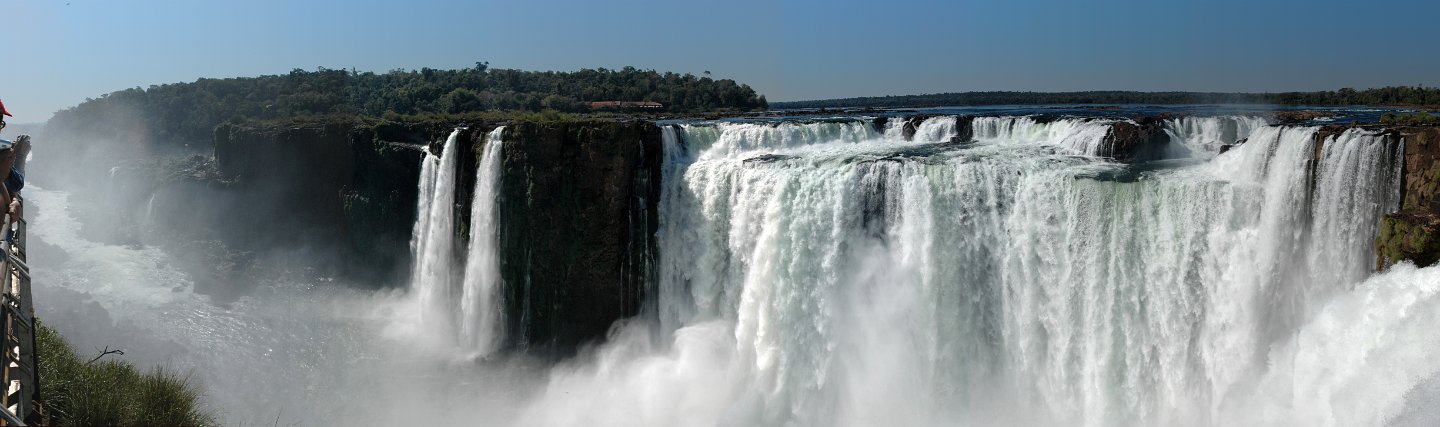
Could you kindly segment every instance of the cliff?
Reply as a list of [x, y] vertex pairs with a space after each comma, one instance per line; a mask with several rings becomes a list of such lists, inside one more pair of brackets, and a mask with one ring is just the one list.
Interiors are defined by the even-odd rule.
[[[505, 283], [508, 345], [547, 355], [566, 356], [588, 341], [603, 338], [613, 322], [639, 313], [653, 248], [661, 155], [659, 128], [651, 122], [585, 121], [521, 122], [510, 123], [504, 135], [499, 227], [502, 277]], [[415, 218], [416, 182], [425, 145], [430, 144], [436, 153], [456, 123], [427, 122], [411, 123], [345, 121], [303, 124], [221, 125], [215, 131], [215, 159], [230, 196], [240, 205], [254, 206], [248, 219], [231, 219], [250, 232], [235, 241], [248, 245], [325, 247], [341, 256], [347, 270], [386, 278], [401, 286], [411, 260], [408, 245]], [[470, 124], [455, 140], [464, 154], [457, 165], [456, 205], [457, 243], [462, 246], [469, 237], [468, 227], [478, 162], [486, 133], [502, 123]]]
[[1421, 267], [1432, 265], [1440, 261], [1440, 127], [1428, 126], [1394, 128], [1388, 131], [1404, 140], [1404, 153], [1400, 211], [1385, 216], [1382, 220], [1380, 233], [1376, 240], [1377, 268], [1382, 268], [1403, 260], [1408, 260]]
[[506, 128], [500, 202], [502, 274], [505, 279], [509, 336], [518, 344], [544, 353], [565, 355], [587, 341], [603, 337], [614, 321], [638, 314], [644, 298], [648, 267], [655, 254], [652, 240], [657, 224], [657, 209], [662, 155], [659, 128], [651, 122], [586, 121], [546, 123], [519, 123]]

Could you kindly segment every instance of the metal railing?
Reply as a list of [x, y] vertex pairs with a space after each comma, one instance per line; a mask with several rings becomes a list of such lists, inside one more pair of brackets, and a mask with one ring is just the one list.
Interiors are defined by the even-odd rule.
[[0, 282], [0, 328], [0, 355], [0, 363], [4, 364], [3, 375], [4, 393], [0, 397], [0, 426], [24, 426], [26, 420], [34, 414], [34, 401], [39, 391], [38, 358], [35, 352], [36, 329], [30, 291], [31, 280], [25, 254], [26, 223], [22, 216], [4, 229], [13, 238], [0, 241], [0, 252], [4, 252], [0, 264], [0, 273], [4, 275]]

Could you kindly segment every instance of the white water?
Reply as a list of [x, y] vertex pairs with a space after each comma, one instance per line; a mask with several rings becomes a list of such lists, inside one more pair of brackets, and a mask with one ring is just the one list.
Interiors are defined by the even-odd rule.
[[460, 345], [484, 355], [494, 352], [501, 341], [503, 311], [500, 302], [500, 291], [504, 288], [500, 272], [497, 235], [498, 221], [497, 199], [500, 190], [501, 154], [503, 127], [498, 127], [488, 134], [477, 169], [477, 177], [471, 209], [470, 239], [467, 251], [462, 290], [459, 306], [462, 322], [460, 326]]
[[419, 297], [420, 319], [435, 336], [450, 337], [456, 335], [457, 312], [454, 308], [456, 282], [459, 274], [455, 269], [456, 260], [454, 212], [457, 171], [456, 164], [459, 150], [457, 139], [461, 129], [456, 129], [448, 137], [439, 156], [428, 152], [423, 160], [419, 183], [416, 222], [411, 243], [414, 264], [412, 269], [411, 284]]
[[1165, 120], [1165, 128], [1173, 142], [1184, 146], [1192, 152], [1209, 158], [1219, 151], [1221, 145], [1234, 144], [1238, 141], [1246, 138], [1257, 129], [1268, 126], [1268, 122], [1263, 118], [1256, 116], [1186, 116], [1186, 117]]
[[1047, 145], [1061, 148], [1071, 154], [1087, 156], [1102, 156], [1103, 142], [1114, 120], [1081, 118], [1064, 118], [1042, 123], [1029, 116], [1004, 116], [1002, 117], [978, 117], [974, 119], [974, 138], [979, 141], [992, 143], [1031, 144]]
[[[651, 350], [625, 334], [599, 354], [597, 371], [566, 374], [551, 387], [642, 388], [574, 410], [594, 425], [623, 425], [617, 408], [594, 415], [595, 408], [620, 407], [643, 411], [683, 404], [692, 416], [743, 425], [1225, 425], [1233, 419], [1316, 425], [1378, 425], [1404, 403], [1404, 392], [1440, 368], [1440, 362], [1418, 361], [1401, 376], [1382, 364], [1355, 364], [1355, 375], [1329, 378], [1324, 364], [1296, 359], [1331, 343], [1323, 337], [1357, 335], [1373, 338], [1348, 340], [1351, 354], [1405, 350], [1412, 337], [1434, 341], [1433, 332], [1386, 337], [1385, 328], [1419, 324], [1440, 311], [1432, 302], [1418, 317], [1386, 311], [1389, 305], [1409, 306], [1417, 293], [1431, 299], [1440, 271], [1405, 268], [1364, 281], [1374, 258], [1368, 246], [1380, 213], [1395, 208], [1395, 156], [1377, 136], [1353, 131], [1325, 144], [1313, 196], [1307, 189], [1314, 128], [1257, 129], [1248, 143], [1206, 165], [1143, 174], [1136, 183], [1102, 179], [1122, 167], [1049, 154], [1039, 147], [1056, 144], [1055, 132], [1011, 125], [981, 127], [977, 118], [977, 134], [990, 144], [931, 155], [916, 161], [875, 161], [905, 147], [878, 141], [857, 144], [870, 153], [812, 147], [805, 158], [753, 163], [705, 152], [672, 157], [661, 206], [659, 324], [676, 339]], [[1386, 393], [1344, 395], [1344, 413], [1313, 413], [1314, 404], [1289, 397], [1311, 395], [1379, 375]], [[683, 145], [706, 147], [708, 138], [728, 138], [723, 128], [687, 127], [681, 132], [666, 130], [667, 150]], [[1388, 298], [1373, 305], [1387, 317], [1374, 318], [1359, 300]], [[671, 373], [680, 379], [645, 378], [652, 369]], [[632, 394], [657, 397], [658, 402], [632, 401]], [[659, 414], [657, 424], [686, 422]], [[1285, 383], [1296, 375], [1317, 383]]]
[[[312, 284], [275, 288], [222, 308], [191, 293], [193, 278], [171, 267], [158, 249], [100, 245], [80, 238], [59, 194], [33, 189], [41, 217], [33, 222], [32, 237], [62, 247], [70, 259], [46, 262], [32, 246], [41, 317], [74, 331], [89, 323], [84, 306], [101, 305], [130, 333], [150, 332], [159, 344], [118, 334], [85, 336], [80, 347], [138, 341], [128, 358], [194, 370], [229, 424], [311, 424], [404, 423], [438, 425], [1024, 425], [1292, 425], [1377, 426], [1424, 398], [1406, 394], [1440, 371], [1440, 269], [1403, 266], [1367, 278], [1375, 216], [1394, 204], [1393, 156], [1379, 138], [1356, 130], [1324, 143], [1312, 193], [1306, 168], [1315, 152], [1310, 128], [1259, 128], [1245, 145], [1196, 167], [1138, 173], [1125, 166], [1068, 156], [1047, 132], [1033, 140], [992, 138], [973, 145], [939, 148], [862, 124], [781, 125], [731, 124], [666, 128], [656, 318], [619, 325], [609, 342], [559, 366], [474, 361], [483, 348], [429, 352], [422, 344], [435, 335], [434, 318], [470, 323], [465, 314], [438, 301], [465, 301], [478, 249], [468, 248], [463, 282], [452, 241], [441, 282], [415, 282], [410, 295]], [[448, 150], [425, 160], [415, 242], [417, 258], [440, 244], [420, 236], [455, 236], [433, 230], [454, 217], [438, 190], [457, 153]], [[450, 300], [424, 297], [433, 283], [450, 283]], [[501, 135], [491, 134], [479, 166], [483, 176], [492, 149]], [[487, 210], [475, 202], [471, 222]], [[765, 153], [789, 156], [747, 162]]]
[[916, 131], [912, 138], [916, 141], [927, 142], [948, 142], [958, 134], [956, 127], [956, 118], [952, 116], [929, 117], [916, 126]]

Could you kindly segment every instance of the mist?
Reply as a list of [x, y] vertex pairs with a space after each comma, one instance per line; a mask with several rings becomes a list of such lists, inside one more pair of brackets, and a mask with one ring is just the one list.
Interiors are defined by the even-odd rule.
[[[1326, 226], [1337, 218], [1371, 219], [1395, 202], [1387, 189], [1388, 166], [1383, 137], [1354, 132], [1322, 166], [1317, 199], [1301, 198], [1310, 127], [1268, 126], [1240, 116], [1172, 122], [1173, 156], [1197, 156], [1192, 162], [1139, 172], [1093, 157], [1104, 122], [1036, 122], [1013, 117], [986, 118], [973, 143], [947, 145], [958, 131], [951, 116], [921, 122], [911, 139], [900, 125], [879, 129], [864, 120], [773, 124], [691, 123], [666, 127], [655, 286], [644, 315], [616, 322], [605, 338], [561, 359], [505, 347], [498, 292], [495, 238], [497, 158], [458, 161], [457, 129], [445, 143], [417, 149], [416, 201], [411, 247], [391, 247], [415, 257], [415, 265], [393, 275], [349, 275], [325, 232], [291, 233], [310, 219], [285, 213], [309, 184], [285, 162], [260, 181], [227, 181], [205, 149], [148, 146], [131, 141], [45, 141], [57, 128], [35, 137], [32, 184], [26, 190], [37, 315], [85, 354], [123, 348], [122, 360], [187, 373], [224, 424], [339, 425], [388, 423], [434, 425], [1076, 425], [1228, 425], [1232, 424], [1421, 425], [1435, 417], [1422, 403], [1435, 400], [1436, 364], [1425, 328], [1440, 320], [1440, 270], [1402, 264], [1374, 276], [1349, 253], [1373, 231]], [[1276, 293], [1302, 305], [1290, 311], [1267, 310], [1261, 301]], [[1236, 131], [1253, 140], [1222, 156], [1213, 140], [1234, 140]], [[454, 194], [473, 186], [469, 215], [456, 216]], [[488, 135], [485, 155], [498, 155], [503, 128]], [[188, 179], [153, 179], [154, 172], [190, 174]], [[476, 169], [474, 183], [456, 177], [467, 167]], [[1283, 221], [1297, 211], [1314, 219]], [[254, 192], [224, 182], [255, 184]]]

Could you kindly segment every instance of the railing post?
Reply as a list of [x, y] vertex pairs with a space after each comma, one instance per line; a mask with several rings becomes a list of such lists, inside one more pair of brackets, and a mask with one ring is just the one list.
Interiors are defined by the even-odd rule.
[[0, 394], [0, 426], [24, 426], [24, 420], [34, 415], [33, 401], [39, 391], [38, 355], [36, 351], [36, 327], [30, 296], [30, 279], [24, 247], [26, 225], [23, 218], [11, 218], [7, 212], [2, 218], [10, 241], [0, 242], [0, 275], [0, 316], [0, 344], [3, 348], [3, 381], [4, 392]]

